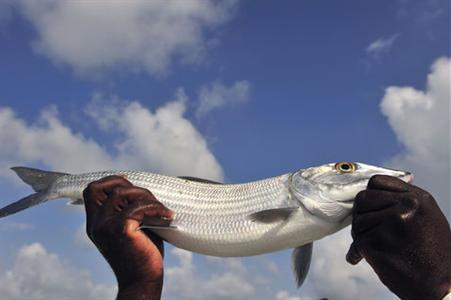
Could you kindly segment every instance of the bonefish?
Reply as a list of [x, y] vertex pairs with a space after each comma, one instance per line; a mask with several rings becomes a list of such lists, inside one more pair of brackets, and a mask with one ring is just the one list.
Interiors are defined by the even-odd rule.
[[357, 193], [365, 189], [370, 178], [377, 174], [394, 176], [408, 182], [412, 181], [412, 176], [409, 172], [387, 169], [362, 163], [338, 162], [299, 170], [295, 172], [243, 184], [219, 184], [205, 180], [189, 177], [172, 177], [145, 172], [133, 171], [104, 171], [74, 175], [20, 167], [12, 168], [23, 181], [31, 186], [37, 192], [0, 209], [0, 218], [52, 199], [61, 198], [71, 198], [71, 204], [83, 204], [83, 191], [89, 183], [109, 175], [124, 175], [132, 184], [150, 190], [159, 201], [175, 213], [172, 223], [144, 223], [141, 227], [151, 230], [176, 247], [208, 255], [226, 257], [255, 255], [294, 247], [293, 264], [298, 286], [304, 281], [310, 264], [312, 249], [312, 242], [333, 233], [350, 224], [353, 201]]

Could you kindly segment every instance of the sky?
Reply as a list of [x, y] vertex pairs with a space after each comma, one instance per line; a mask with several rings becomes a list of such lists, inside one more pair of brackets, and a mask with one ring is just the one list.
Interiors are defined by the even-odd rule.
[[[196, 176], [228, 183], [245, 182], [295, 171], [302, 168], [340, 161], [356, 161], [413, 171], [417, 185], [432, 193], [450, 220], [450, 51], [449, 0], [350, 1], [237, 1], [233, 0], [67, 1], [0, 0], [0, 169], [1, 207], [32, 192], [8, 168], [21, 165], [71, 173], [109, 169], [133, 169], [172, 175]], [[353, 267], [344, 262], [351, 238], [347, 228], [315, 243], [311, 269], [301, 290], [296, 290], [290, 263], [291, 250], [245, 258], [213, 258], [166, 246], [164, 299], [274, 299], [278, 300], [349, 299], [396, 299], [380, 282], [365, 262]], [[9, 299], [113, 299], [116, 291], [115, 279], [108, 265], [86, 237], [84, 208], [67, 206], [64, 200], [58, 200], [0, 220], [0, 294]]]

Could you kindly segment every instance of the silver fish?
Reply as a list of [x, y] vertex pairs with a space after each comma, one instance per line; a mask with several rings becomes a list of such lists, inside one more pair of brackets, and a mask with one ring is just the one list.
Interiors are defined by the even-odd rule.
[[174, 220], [169, 224], [142, 224], [142, 228], [151, 230], [173, 245], [187, 250], [208, 255], [226, 257], [255, 255], [290, 248], [296, 248], [293, 252], [293, 265], [298, 287], [304, 281], [310, 264], [313, 242], [333, 233], [350, 224], [353, 201], [357, 193], [365, 189], [370, 178], [377, 174], [394, 176], [409, 182], [413, 179], [409, 172], [394, 170], [354, 162], [339, 162], [299, 170], [295, 172], [252, 182], [239, 184], [220, 184], [190, 177], [178, 178], [145, 172], [129, 171], [105, 171], [75, 175], [45, 171], [22, 167], [12, 168], [23, 181], [32, 186], [36, 192], [18, 201], [0, 209], [0, 218], [49, 200], [59, 198], [72, 198], [71, 204], [83, 204], [83, 191], [89, 183], [109, 175], [119, 175], [124, 176], [135, 185], [147, 189], [153, 193], [158, 200], [175, 213]]

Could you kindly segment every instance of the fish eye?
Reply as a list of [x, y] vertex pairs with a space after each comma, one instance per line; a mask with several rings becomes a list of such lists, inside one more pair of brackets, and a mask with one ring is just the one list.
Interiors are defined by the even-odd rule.
[[340, 172], [343, 173], [349, 173], [354, 172], [357, 168], [356, 164], [355, 164], [351, 162], [340, 162], [335, 164], [335, 169]]

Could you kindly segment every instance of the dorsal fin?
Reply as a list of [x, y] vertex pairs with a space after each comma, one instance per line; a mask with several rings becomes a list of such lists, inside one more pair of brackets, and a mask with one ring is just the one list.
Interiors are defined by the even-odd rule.
[[197, 182], [203, 183], [216, 184], [221, 184], [223, 183], [216, 182], [211, 180], [194, 177], [188, 176], [179, 176], [178, 178], [187, 180]]

